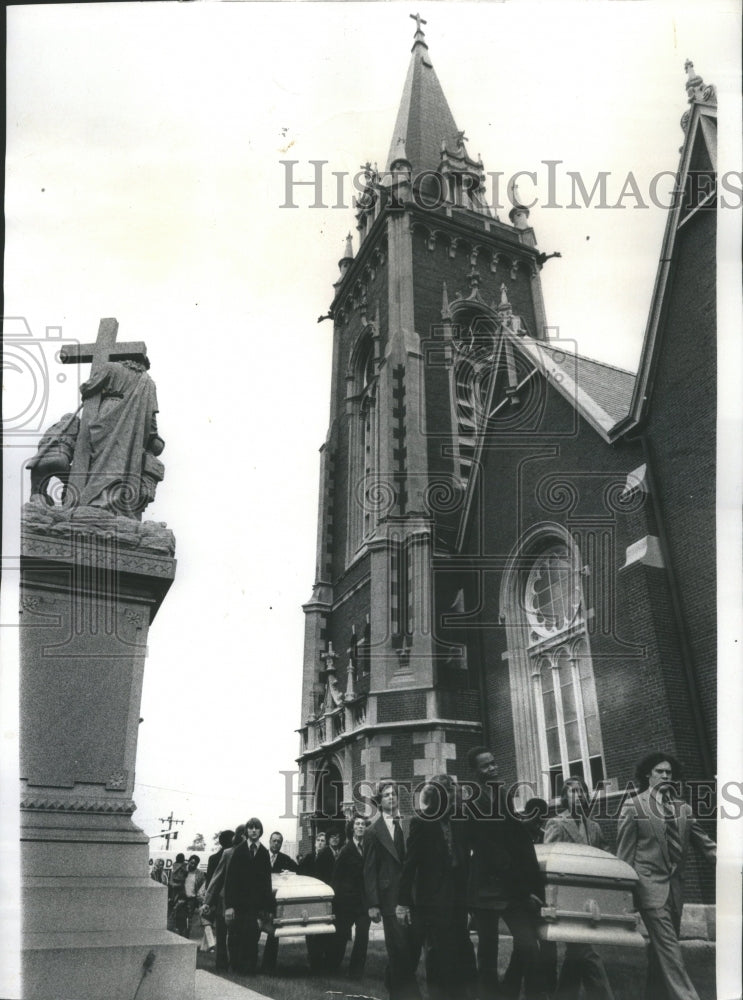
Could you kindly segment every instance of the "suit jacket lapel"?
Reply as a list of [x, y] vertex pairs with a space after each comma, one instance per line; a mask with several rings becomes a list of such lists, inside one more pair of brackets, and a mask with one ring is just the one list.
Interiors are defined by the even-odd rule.
[[687, 842], [687, 832], [688, 814], [681, 803], [674, 802], [674, 810], [676, 815], [678, 828], [679, 838], [682, 850], [682, 860], [684, 854]]
[[670, 858], [668, 852], [665, 829], [665, 821], [660, 813], [661, 807], [661, 803], [651, 795], [649, 788], [644, 794], [645, 796], [644, 808], [654, 832], [666, 865], [670, 867]]
[[376, 832], [381, 844], [388, 850], [398, 863], [402, 863], [395, 847], [394, 842], [388, 830], [386, 822], [382, 814], [379, 815], [376, 826]]

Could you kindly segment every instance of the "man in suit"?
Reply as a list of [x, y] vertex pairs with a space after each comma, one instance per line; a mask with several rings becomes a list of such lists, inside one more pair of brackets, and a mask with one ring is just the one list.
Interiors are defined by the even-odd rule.
[[385, 781], [379, 784], [377, 798], [378, 814], [365, 832], [363, 853], [364, 888], [370, 921], [377, 923], [382, 920], [388, 962], [385, 978], [390, 1000], [421, 1000], [415, 976], [415, 951], [410, 928], [397, 921], [396, 908], [399, 901], [399, 888], [405, 854], [405, 841], [398, 810], [398, 797], [396, 784], [392, 781]]
[[317, 859], [319, 855], [326, 847], [326, 833], [322, 831], [316, 833], [313, 844], [313, 848], [308, 854], [301, 858], [298, 867], [299, 874], [315, 877]]
[[330, 970], [337, 970], [343, 959], [347, 943], [354, 928], [354, 938], [349, 967], [350, 978], [361, 978], [365, 966], [368, 944], [370, 920], [364, 894], [363, 855], [363, 840], [367, 822], [360, 816], [353, 820], [351, 836], [339, 853], [332, 875], [332, 885], [334, 892], [334, 910], [336, 922], [336, 933], [335, 946]]
[[317, 853], [315, 864], [314, 876], [329, 885], [332, 885], [332, 876], [336, 861], [340, 852], [340, 834], [335, 830], [331, 830], [327, 835], [327, 845]]
[[[269, 860], [272, 874], [279, 874], [283, 872], [297, 872], [297, 863], [288, 855], [282, 852], [283, 836], [280, 832], [276, 831], [269, 836]], [[272, 974], [276, 971], [279, 941], [275, 934], [267, 934], [261, 961], [261, 973]]]
[[264, 829], [259, 819], [253, 817], [246, 822], [246, 840], [236, 846], [225, 871], [224, 890], [225, 920], [227, 927], [228, 946], [231, 966], [236, 973], [251, 975], [257, 971], [257, 953], [261, 921], [270, 919], [273, 906], [269, 853], [259, 841]]
[[297, 872], [298, 866], [296, 862], [288, 855], [282, 852], [281, 848], [283, 844], [283, 836], [280, 832], [276, 831], [270, 835], [269, 842], [269, 858], [272, 874], [278, 874], [282, 872]]
[[[300, 872], [311, 876], [331, 885], [333, 871], [338, 854], [340, 837], [336, 830], [326, 833], [318, 833], [315, 839], [315, 852], [311, 867], [307, 866], [303, 871], [300, 866]], [[318, 973], [330, 971], [334, 964], [334, 957], [337, 949], [336, 934], [307, 935], [307, 951], [311, 971]]]
[[[556, 817], [548, 820], [544, 831], [544, 844], [562, 843], [576, 843], [603, 849], [603, 837], [599, 824], [588, 816], [588, 790], [583, 780], [577, 777], [571, 777], [564, 782], [561, 794], [561, 810]], [[586, 1000], [615, 1000], [601, 957], [590, 944], [568, 943], [554, 1000], [578, 1000], [581, 984], [584, 988]]]
[[[548, 803], [540, 797], [532, 797], [527, 800], [522, 813], [517, 817], [527, 830], [533, 844], [544, 844], [545, 830], [549, 809]], [[539, 946], [547, 991], [551, 996], [557, 988], [557, 942], [540, 939]], [[518, 998], [521, 991], [521, 984], [524, 977], [524, 972], [519, 955], [513, 951], [501, 985], [504, 996]]]
[[509, 928], [524, 977], [526, 1000], [543, 1000], [546, 996], [545, 978], [538, 944], [536, 920], [543, 902], [543, 883], [531, 837], [525, 826], [516, 817], [503, 784], [498, 781], [498, 768], [492, 753], [487, 747], [475, 747], [468, 753], [468, 760], [475, 777], [475, 795], [467, 807], [467, 831], [471, 851], [469, 885], [469, 904], [477, 925], [478, 939], [479, 1000], [495, 1000], [499, 993], [498, 974], [498, 924], [501, 917]]
[[204, 904], [201, 911], [203, 916], [214, 916], [216, 944], [215, 965], [215, 972], [227, 972], [230, 964], [227, 940], [227, 926], [225, 920], [224, 891], [225, 874], [236, 846], [244, 840], [245, 834], [245, 824], [238, 824], [233, 835], [232, 845], [224, 848], [222, 855], [212, 877], [208, 882], [204, 900]]
[[232, 846], [234, 835], [234, 830], [225, 830], [220, 832], [218, 836], [219, 850], [209, 856], [207, 863], [206, 881], [207, 888], [217, 868], [225, 850]]
[[683, 873], [690, 842], [713, 864], [716, 858], [716, 845], [699, 826], [689, 805], [680, 799], [681, 783], [680, 765], [674, 757], [661, 750], [648, 755], [637, 765], [636, 776], [641, 791], [624, 805], [619, 821], [617, 847], [618, 856], [636, 870], [639, 879], [638, 892], [639, 907], [650, 939], [646, 993], [647, 1000], [666, 997], [670, 1000], [698, 1000], [698, 995], [685, 969], [679, 939], [679, 934], [683, 901]]
[[399, 902], [395, 913], [403, 925], [416, 924], [419, 938], [426, 942], [426, 975], [430, 1000], [465, 1000], [474, 979], [474, 963], [467, 925], [467, 880], [468, 852], [464, 841], [462, 824], [452, 820], [455, 804], [455, 787], [449, 775], [440, 775], [423, 788], [421, 795], [421, 815], [412, 818], [400, 883]]

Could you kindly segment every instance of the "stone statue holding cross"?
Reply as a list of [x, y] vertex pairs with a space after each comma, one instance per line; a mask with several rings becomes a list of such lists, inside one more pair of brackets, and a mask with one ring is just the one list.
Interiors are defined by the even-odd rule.
[[54, 506], [50, 485], [54, 477], [63, 484], [62, 505], [68, 508], [90, 507], [139, 520], [144, 509], [154, 499], [157, 483], [163, 479], [164, 467], [159, 457], [165, 445], [157, 430], [156, 415], [158, 411], [155, 384], [148, 374], [149, 364], [145, 346], [142, 342], [115, 344], [118, 322], [114, 319], [103, 319], [100, 324], [97, 343], [62, 349], [61, 363], [91, 363], [90, 377], [81, 387], [81, 416], [69, 415], [49, 430], [42, 439], [37, 454], [28, 464], [32, 472], [31, 501]]

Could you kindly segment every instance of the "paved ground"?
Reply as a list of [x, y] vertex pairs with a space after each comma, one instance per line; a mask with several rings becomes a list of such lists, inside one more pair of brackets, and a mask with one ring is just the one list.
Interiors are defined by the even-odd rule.
[[[360, 997], [383, 1000], [387, 997], [381, 980], [386, 957], [380, 928], [375, 928], [370, 943], [366, 974], [361, 982], [350, 981], [345, 974], [346, 961], [341, 971], [331, 978], [312, 977], [307, 966], [306, 950], [302, 939], [291, 939], [281, 942], [277, 976], [233, 977], [228, 979], [211, 974], [214, 956], [198, 952], [197, 1000], [257, 1000], [262, 997], [272, 1000], [349, 1000]], [[606, 948], [602, 951], [615, 995], [615, 1000], [636, 1000], [643, 996], [646, 961], [644, 948]], [[687, 967], [702, 1000], [715, 1000], [715, 945], [698, 942], [687, 942], [684, 949]], [[511, 952], [511, 938], [501, 937], [499, 953], [500, 973], [505, 971]], [[419, 973], [423, 995], [426, 996], [422, 961]], [[200, 930], [195, 928], [193, 938], [200, 939]]]

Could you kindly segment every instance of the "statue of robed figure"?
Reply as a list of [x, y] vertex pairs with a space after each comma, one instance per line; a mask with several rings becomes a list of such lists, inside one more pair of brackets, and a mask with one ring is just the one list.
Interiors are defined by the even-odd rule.
[[43, 437], [36, 455], [28, 464], [32, 471], [32, 501], [53, 506], [56, 500], [50, 487], [54, 478], [62, 484], [61, 502], [64, 507], [90, 507], [104, 509], [113, 514], [140, 520], [143, 509], [154, 499], [157, 485], [164, 477], [164, 467], [158, 456], [163, 452], [164, 442], [157, 432], [156, 414], [158, 410], [155, 383], [148, 374], [149, 364], [144, 343], [115, 344], [117, 321], [101, 320], [97, 343], [62, 349], [62, 363], [92, 362], [90, 378], [81, 386], [82, 416], [68, 415], [52, 427]]

